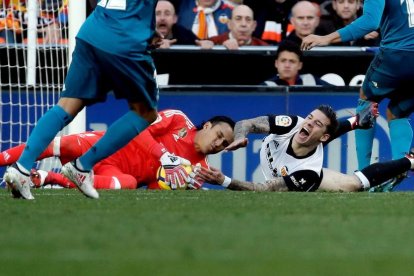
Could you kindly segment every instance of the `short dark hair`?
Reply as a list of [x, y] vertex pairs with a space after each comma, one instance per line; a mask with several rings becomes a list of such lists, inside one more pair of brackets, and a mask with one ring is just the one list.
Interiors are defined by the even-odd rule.
[[197, 130], [201, 130], [206, 122], [210, 122], [212, 125], [213, 126], [220, 123], [226, 123], [234, 130], [235, 123], [231, 118], [227, 116], [219, 115], [220, 116], [215, 116], [211, 118], [206, 121], [203, 121], [201, 124], [197, 126]]
[[332, 136], [334, 135], [338, 128], [339, 124], [337, 117], [337, 115], [335, 111], [331, 106], [322, 104], [324, 105], [317, 106], [317, 110], [319, 110], [330, 120], [330, 124], [327, 127], [327, 133]]
[[299, 60], [302, 61], [303, 59], [303, 53], [298, 44], [299, 43], [294, 42], [286, 39], [282, 41], [278, 46], [276, 54], [276, 59], [278, 58], [281, 52], [286, 51], [294, 53], [298, 56]]

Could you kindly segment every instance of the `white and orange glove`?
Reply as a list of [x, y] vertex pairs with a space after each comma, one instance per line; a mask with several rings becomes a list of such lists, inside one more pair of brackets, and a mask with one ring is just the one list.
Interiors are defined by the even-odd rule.
[[161, 164], [165, 171], [165, 180], [166, 184], [170, 186], [172, 190], [179, 188], [185, 188], [190, 181], [190, 177], [186, 170], [185, 170], [184, 166], [189, 166], [192, 164], [188, 160], [175, 155], [168, 152], [164, 152], [160, 159]]

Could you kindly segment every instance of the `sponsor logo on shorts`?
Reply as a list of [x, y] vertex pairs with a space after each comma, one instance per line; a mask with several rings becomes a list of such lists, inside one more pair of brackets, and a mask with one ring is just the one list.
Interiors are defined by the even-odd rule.
[[293, 184], [297, 187], [302, 187], [304, 184], [305, 186], [306, 180], [304, 179], [303, 178], [298, 181], [296, 179], [293, 175], [289, 177], [291, 178], [289, 179], [291, 179]]

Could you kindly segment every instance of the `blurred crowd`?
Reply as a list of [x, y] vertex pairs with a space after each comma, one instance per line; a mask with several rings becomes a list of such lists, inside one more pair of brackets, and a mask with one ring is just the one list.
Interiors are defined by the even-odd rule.
[[[216, 45], [223, 45], [229, 49], [237, 49], [242, 46], [250, 45], [254, 46], [277, 45], [287, 39], [300, 43], [301, 39], [310, 34], [325, 35], [352, 22], [362, 14], [362, 0], [259, 0], [160, 0], [157, 6], [156, 15], [157, 30], [164, 35], [165, 40], [161, 48], [167, 48], [174, 44], [179, 45], [198, 45], [204, 48], [210, 48]], [[65, 43], [67, 36], [68, 10], [67, 6], [69, 0], [36, 0], [38, 6], [37, 19], [38, 40], [45, 43]], [[23, 43], [27, 36], [28, 6], [28, 0], [0, 0], [0, 43]], [[359, 46], [374, 46], [378, 44], [379, 38], [379, 32], [374, 32], [363, 39], [345, 44]], [[87, 0], [88, 8], [93, 8], [96, 4], [97, 0]]]
[[[37, 24], [37, 28], [36, 30], [39, 43], [52, 44], [67, 43], [67, 34], [68, 12], [67, 8], [68, 0], [42, 0], [35, 2], [38, 6], [36, 14]], [[0, 43], [27, 43], [27, 27], [29, 18], [28, 11], [28, 0], [0, 0]]]
[[[173, 45], [194, 45], [204, 49], [210, 49], [217, 45], [222, 45], [229, 50], [236, 50], [246, 46], [256, 46], [283, 45], [289, 58], [285, 59], [286, 53], [279, 53], [275, 60], [275, 66], [278, 76], [265, 84], [274, 83], [286, 83], [293, 85], [307, 82], [299, 74], [302, 64], [300, 49], [296, 49], [294, 44], [299, 46], [303, 38], [310, 34], [325, 35], [330, 33], [351, 23], [362, 14], [363, 0], [211, 0], [159, 0], [156, 9], [156, 29], [163, 37], [160, 48], [169, 48]], [[34, 0], [37, 4], [37, 44], [66, 44], [68, 36], [68, 0]], [[27, 43], [28, 7], [29, 0], [0, 0], [0, 44]], [[365, 46], [370, 47], [379, 45], [380, 33], [376, 31], [359, 40], [346, 43], [332, 44], [343, 46]], [[89, 13], [97, 4], [97, 0], [87, 0], [87, 9]], [[278, 79], [288, 73], [294, 76], [289, 79]], [[316, 79], [317, 85], [320, 80]]]

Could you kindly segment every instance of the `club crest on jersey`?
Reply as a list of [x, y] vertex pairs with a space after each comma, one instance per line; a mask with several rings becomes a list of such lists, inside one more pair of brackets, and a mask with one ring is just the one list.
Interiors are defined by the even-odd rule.
[[219, 14], [218, 21], [223, 24], [227, 24], [229, 21], [229, 17], [225, 14], [221, 14], [220, 16]]
[[286, 127], [291, 125], [292, 124], [292, 120], [291, 117], [287, 116], [276, 116], [275, 119], [275, 125], [278, 126]]
[[173, 136], [175, 140], [175, 141], [179, 141], [177, 140], [184, 138], [187, 134], [187, 128], [183, 128], [179, 130], [177, 134], [173, 134]]
[[282, 177], [283, 176], [287, 176], [289, 173], [288, 172], [288, 168], [285, 166], [283, 166], [280, 171]]

